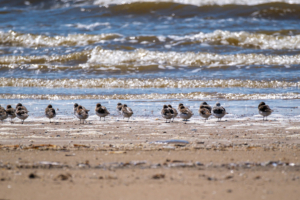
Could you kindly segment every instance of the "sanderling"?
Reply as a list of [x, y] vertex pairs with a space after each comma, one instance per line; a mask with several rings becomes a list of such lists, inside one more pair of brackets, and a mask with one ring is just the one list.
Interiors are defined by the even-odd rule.
[[168, 123], [167, 120], [169, 119], [170, 120], [169, 122], [169, 124], [171, 120], [170, 119], [174, 118], [173, 117], [173, 114], [172, 114], [170, 109], [169, 109], [167, 105], [164, 105], [162, 110], [161, 111], [161, 116], [166, 119], [166, 123]]
[[269, 116], [273, 111], [269, 106], [264, 103], [266, 102], [261, 102], [258, 106], [258, 108], [259, 114], [263, 116], [263, 121], [264, 121], [265, 116], [267, 121], [267, 116]]
[[221, 105], [219, 102], [217, 102], [215, 107], [213, 107], [212, 112], [213, 115], [217, 118], [218, 118], [218, 121], [220, 121], [222, 117], [223, 117], [227, 114], [229, 114], [225, 111], [227, 110], [223, 107]]
[[202, 108], [204, 108], [208, 109], [211, 114], [212, 107], [211, 109], [211, 106], [208, 105], [207, 102], [203, 102], [202, 104], [201, 102], [200, 108], [202, 105]]
[[78, 104], [76, 102], [73, 107], [73, 112], [76, 117], [76, 113], [78, 106]]
[[122, 109], [122, 103], [118, 103], [116, 109], [119, 115], [120, 113], [121, 115]]
[[7, 112], [6, 111], [3, 107], [0, 106], [0, 119], [2, 122], [3, 124], [3, 120], [5, 120], [8, 116]]
[[56, 112], [54, 108], [53, 109], [51, 104], [49, 104], [45, 110], [45, 115], [48, 119], [49, 118], [51, 124], [51, 118], [54, 118], [56, 116]]
[[176, 118], [178, 114], [177, 110], [170, 105], [168, 105], [169, 111], [170, 109], [171, 114], [173, 114], [173, 118], [172, 116], [173, 119], [172, 121], [173, 123], [175, 116]]
[[20, 103], [19, 102], [16, 106], [16, 110], [18, 110], [18, 107], [21, 107], [21, 109], [26, 111], [29, 112], [25, 106], [24, 106]]
[[16, 110], [16, 114], [17, 118], [18, 118], [22, 120], [22, 124], [23, 124], [25, 119], [27, 119], [29, 115], [28, 116], [28, 112], [26, 108], [27, 107], [20, 105], [22, 106], [18, 106]]
[[79, 105], [76, 110], [76, 117], [80, 119], [80, 123], [81, 125], [81, 120], [83, 120], [83, 125], [85, 120], [85, 118], [86, 120], [89, 116], [88, 112], [90, 111], [84, 108], [82, 107], [84, 106]]
[[178, 106], [178, 110], [180, 110], [181, 106], [183, 106], [183, 104], [181, 102]]
[[8, 115], [8, 119], [9, 117], [11, 119], [11, 123], [12, 123], [12, 118], [13, 120], [16, 116], [15, 109], [10, 106], [12, 105], [7, 105], [6, 111]]
[[206, 108], [202, 106], [201, 105], [198, 111], [200, 116], [204, 118], [205, 118], [205, 122], [211, 115], [211, 112]]
[[[179, 110], [179, 114], [180, 112], [179, 116], [186, 121], [192, 117], [193, 116], [193, 112], [186, 107], [182, 104], [181, 103]], [[186, 125], [186, 122], [185, 123]]]
[[104, 117], [104, 121], [105, 121], [105, 117], [110, 114], [107, 110], [105, 106], [103, 106], [99, 103], [97, 103], [95, 110], [96, 115], [100, 117], [100, 120], [101, 122], [101, 118]]
[[131, 108], [127, 107], [127, 106], [125, 103], [122, 107], [121, 114], [122, 112], [123, 118], [128, 118], [128, 122], [129, 120], [129, 119], [133, 114], [133, 112]]

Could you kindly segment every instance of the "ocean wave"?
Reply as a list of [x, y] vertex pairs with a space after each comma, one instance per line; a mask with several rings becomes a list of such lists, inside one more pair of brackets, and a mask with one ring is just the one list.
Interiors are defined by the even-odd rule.
[[116, 66], [122, 64], [147, 65], [155, 64], [162, 65], [173, 65], [178, 66], [182, 65], [191, 66], [201, 66], [218, 67], [222, 66], [245, 65], [283, 65], [300, 64], [300, 55], [294, 55], [290, 56], [284, 55], [280, 56], [276, 55], [250, 54], [246, 54], [224, 55], [212, 53], [205, 53], [183, 52], [185, 53], [177, 52], [166, 52], [150, 51], [142, 49], [138, 49], [134, 51], [128, 51], [110, 50], [100, 49], [96, 47], [92, 51], [88, 60], [88, 63], [93, 64], [101, 63], [104, 64], [110, 64]]
[[[130, 69], [143, 70], [154, 69], [152, 70], [163, 69], [170, 70], [170, 68], [163, 66], [170, 65], [174, 69], [172, 66], [181, 66], [186, 67], [205, 66], [209, 68], [214, 67], [240, 66], [255, 65], [291, 65], [300, 64], [300, 55], [278, 55], [248, 54], [239, 54], [227, 55], [211, 53], [179, 52], [170, 52], [150, 51], [143, 49], [139, 49], [132, 51], [111, 50], [107, 50], [96, 47], [92, 50], [90, 50], [63, 55], [59, 55], [27, 56], [4, 56], [0, 57], [0, 69], [9, 68], [48, 69], [63, 68], [72, 69], [86, 69], [107, 70], [126, 70]], [[52, 62], [63, 64], [72, 61], [72, 66], [51, 65]]]
[[113, 40], [113, 39], [121, 37], [121, 36], [122, 35], [113, 33], [109, 34], [92, 35], [82, 34], [73, 34], [75, 35], [70, 34], [67, 36], [56, 36], [52, 37], [44, 35], [24, 34], [12, 31], [6, 32], [1, 31], [0, 34], [0, 45], [9, 46], [18, 46], [35, 47], [39, 47], [66, 46], [83, 46], [100, 42], [107, 40]]
[[170, 36], [168, 37], [176, 41], [180, 41], [180, 43], [176, 43], [182, 45], [187, 41], [198, 42], [207, 42], [211, 44], [222, 45], [231, 45], [244, 47], [248, 48], [273, 49], [300, 49], [300, 35], [290, 36], [280, 36], [263, 34], [244, 32], [246, 31], [237, 32], [233, 32], [218, 30], [211, 33], [205, 33], [201, 32], [197, 34], [192, 35], [180, 36]]
[[228, 93], [224, 94], [218, 93], [193, 92], [191, 93], [184, 93], [162, 94], [155, 93], [147, 94], [125, 94], [103, 95], [50, 95], [28, 94], [0, 94], [0, 99], [34, 99], [57, 100], [66, 100], [89, 99], [107, 99], [105, 100], [114, 99], [131, 100], [140, 99], [138, 100], [145, 99], [153, 99], [157, 100], [162, 99], [182, 99], [205, 100], [217, 99], [238, 100], [242, 100], [265, 99], [300, 99], [300, 93], [277, 93], [263, 94], [259, 93], [253, 94], [236, 94]]
[[71, 9], [80, 9], [80, 12], [88, 11], [90, 13], [94, 13], [97, 17], [101, 16], [105, 17], [109, 16], [126, 15], [147, 15], [155, 17], [164, 16], [171, 16], [175, 18], [181, 18], [197, 16], [207, 18], [217, 18], [240, 17], [247, 17], [279, 19], [300, 19], [300, 9], [300, 0], [256, 0], [252, 1], [242, 0], [164, 0], [95, 0], [86, 1], [76, 0], [61, 1], [49, 0], [39, 0], [31, 1], [15, 0], [17, 1], [4, 2], [3, 6], [7, 8], [3, 14], [9, 13], [11, 7], [15, 8], [10, 11], [14, 13], [16, 7], [25, 10], [35, 10], [58, 9], [62, 8]]
[[[49, 55], [37, 56], [4, 56], [0, 57], [0, 69], [5, 67], [12, 68], [19, 68], [19, 67], [23, 68], [34, 69], [53, 68], [57, 68], [57, 66], [49, 65], [49, 62], [58, 62], [63, 63], [71, 61], [86, 61], [90, 51], [81, 51], [83, 52], [79, 52], [63, 55], [55, 55], [47, 56]], [[20, 66], [20, 64], [31, 64], [33, 65], [28, 65]], [[44, 65], [35, 65], [37, 64], [46, 64]], [[67, 67], [70, 68], [70, 66]]]
[[[23, 34], [12, 31], [6, 32], [0, 32], [0, 45], [11, 46], [41, 47], [66, 46], [83, 46], [98, 43], [102, 43], [109, 40], [118, 40], [124, 42], [140, 44], [142, 45], [152, 43], [158, 46], [165, 46], [190, 45], [202, 43], [207, 43], [211, 45], [229, 45], [247, 48], [274, 49], [274, 50], [289, 49], [300, 49], [300, 35], [288, 36], [290, 35], [280, 35], [281, 31], [275, 32], [271, 32], [274, 34], [266, 33], [251, 33], [243, 31], [235, 32], [216, 30], [216, 31], [209, 33], [200, 32], [196, 34], [178, 35], [160, 36], [150, 35], [141, 35], [125, 37], [119, 34], [112, 33], [108, 34], [92, 35], [84, 34], [80, 34], [64, 36], [58, 36], [50, 37], [45, 35]], [[101, 23], [93, 23], [95, 24], [79, 25], [84, 28], [90, 29]], [[287, 34], [286, 30], [281, 32]]]
[[17, 78], [6, 78], [2, 77], [0, 80], [0, 87], [36, 87], [59, 88], [209, 88], [217, 88], [215, 87], [224, 88], [240, 87], [247, 88], [275, 88], [300, 87], [300, 82], [276, 81], [265, 81], [243, 80], [236, 79], [222, 80], [219, 79], [215, 80], [206, 80], [174, 79], [161, 78], [147, 79], [130, 78], [128, 79], [106, 78], [98, 79], [49, 79]]

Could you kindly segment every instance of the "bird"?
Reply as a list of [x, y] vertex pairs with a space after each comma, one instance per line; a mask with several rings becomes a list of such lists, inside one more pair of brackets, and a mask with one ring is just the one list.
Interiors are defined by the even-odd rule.
[[18, 110], [18, 106], [19, 107], [23, 108], [21, 109], [26, 111], [29, 112], [25, 106], [24, 106], [20, 103], [19, 102], [16, 106], [16, 110]]
[[264, 103], [266, 102], [261, 102], [258, 106], [258, 108], [259, 114], [263, 116], [263, 121], [264, 121], [265, 116], [267, 121], [267, 116], [271, 115], [271, 114], [273, 111], [269, 106]]
[[76, 113], [78, 106], [78, 105], [79, 104], [75, 103], [73, 109], [74, 114], [76, 117]]
[[97, 103], [96, 106], [95, 111], [96, 115], [100, 117], [100, 122], [101, 120], [101, 118], [104, 117], [104, 121], [105, 121], [105, 117], [110, 114], [107, 110], [105, 106], [103, 106], [99, 103]]
[[81, 120], [83, 120], [83, 124], [84, 124], [84, 120], [88, 118], [89, 116], [88, 112], [90, 111], [86, 109], [82, 106], [80, 105], [79, 104], [76, 110], [76, 113], [75, 114], [78, 119], [80, 119], [80, 123], [81, 125]]
[[23, 124], [25, 119], [27, 119], [29, 115], [28, 116], [28, 112], [26, 108], [27, 107], [25, 107], [21, 105], [22, 106], [17, 106], [16, 112], [16, 116], [20, 119], [22, 120], [22, 124]]
[[45, 115], [48, 119], [49, 118], [51, 124], [51, 118], [54, 118], [56, 116], [56, 112], [54, 108], [53, 109], [51, 104], [49, 104], [45, 110]]
[[218, 101], [215, 106], [214, 108], [213, 106], [212, 113], [217, 119], [218, 117], [218, 121], [227, 114], [229, 114], [225, 111], [227, 110], [223, 107], [221, 105]]
[[129, 119], [133, 114], [133, 112], [131, 108], [126, 105], [128, 104], [124, 104], [122, 107], [122, 108], [121, 112], [123, 116], [123, 120], [124, 118], [128, 118], [128, 122], [127, 120], [128, 123]]
[[211, 106], [210, 106], [205, 102], [203, 102], [200, 106], [198, 112], [201, 117], [205, 118], [205, 122], [211, 115]]
[[212, 115], [210, 111], [202, 105], [201, 105], [198, 111], [200, 116], [206, 119], [205, 120], [205, 121]]
[[211, 114], [212, 107], [211, 109], [211, 106], [208, 105], [207, 102], [203, 102], [200, 106], [202, 106], [204, 108], [208, 109]]
[[192, 117], [193, 116], [193, 112], [187, 108], [182, 104], [181, 103], [179, 110], [179, 114], [180, 112], [179, 116], [184, 119], [186, 125], [186, 121]]
[[184, 105], [181, 103], [178, 105], [178, 110], [180, 110], [180, 107]]
[[118, 103], [116, 109], [119, 114], [121, 114], [122, 108], [122, 103]]
[[10, 106], [12, 105], [7, 105], [6, 111], [8, 115], [8, 119], [9, 117], [11, 119], [11, 123], [12, 123], [12, 118], [13, 120], [16, 116], [15, 109]]
[[170, 124], [172, 117], [173, 119], [173, 114], [172, 115], [171, 111], [173, 112], [174, 111], [170, 110], [167, 105], [164, 105], [162, 111], [161, 109], [161, 113], [162, 117], [166, 119], [166, 123], [169, 123], [167, 121], [169, 118], [169, 122]]
[[178, 114], [177, 110], [170, 105], [168, 105], [169, 111], [170, 109], [171, 114], [173, 114], [173, 118], [172, 116], [173, 119], [172, 121], [173, 123], [175, 116], [176, 118]]
[[8, 116], [7, 112], [6, 111], [3, 107], [0, 106], [0, 119], [2, 122], [3, 124], [3, 122]]

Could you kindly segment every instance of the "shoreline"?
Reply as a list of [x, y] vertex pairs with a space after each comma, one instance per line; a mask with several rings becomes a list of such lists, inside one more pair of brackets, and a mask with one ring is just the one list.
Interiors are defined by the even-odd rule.
[[11, 124], [7, 122], [0, 125], [0, 162], [1, 174], [0, 188], [3, 192], [0, 197], [4, 199], [21, 199], [24, 195], [29, 199], [62, 199], [71, 198], [75, 200], [85, 198], [124, 199], [151, 199], [155, 198], [164, 199], [213, 199], [272, 199], [277, 200], [287, 197], [293, 200], [299, 198], [300, 176], [300, 121], [282, 120], [274, 120], [264, 121], [245, 118], [241, 120], [230, 120], [218, 122], [214, 118], [206, 122], [197, 119], [189, 121], [185, 124], [177, 119], [172, 123], [165, 123], [164, 119], [154, 118], [138, 118], [132, 121], [114, 120], [109, 117], [106, 121], [92, 120], [87, 124], [79, 124], [79, 120], [75, 119], [71, 120], [60, 119], [54, 123], [44, 120], [27, 121], [23, 124], [17, 123]]

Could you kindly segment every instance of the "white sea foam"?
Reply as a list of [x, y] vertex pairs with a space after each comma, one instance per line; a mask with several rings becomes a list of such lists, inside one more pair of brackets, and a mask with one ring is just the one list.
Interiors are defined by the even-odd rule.
[[192, 41], [205, 42], [219, 43], [222, 45], [233, 45], [238, 46], [249, 47], [253, 46], [262, 49], [300, 49], [300, 35], [290, 36], [279, 36], [262, 34], [245, 32], [246, 31], [234, 32], [218, 30], [211, 33], [205, 33], [201, 32], [197, 34], [185, 35], [186, 36], [171, 35], [167, 37], [177, 41], [184, 41], [188, 40]]
[[137, 65], [155, 65], [159, 64], [174, 65], [203, 66], [203, 65], [210, 66], [225, 66], [248, 65], [287, 65], [300, 64], [300, 55], [293, 55], [289, 56], [285, 55], [274, 55], [252, 54], [241, 54], [227, 55], [211, 53], [179, 52], [167, 52], [151, 51], [143, 49], [139, 49], [130, 52], [126, 51], [116, 50], [109, 50], [101, 49], [96, 47], [92, 51], [88, 60], [88, 63], [93, 64], [108, 64], [116, 66], [127, 64], [135, 63]]
[[97, 27], [102, 26], [104, 26], [108, 28], [110, 27], [110, 23], [108, 22], [101, 23], [97, 22], [95, 23], [89, 24], [85, 24], [79, 23], [72, 25], [80, 29], [93, 30]]
[[[0, 44], [8, 44], [14, 46], [20, 46], [20, 45], [28, 47], [45, 46], [76, 46], [74, 45], [82, 46], [103, 41], [105, 40], [109, 40], [117, 38], [122, 36], [119, 34], [112, 33], [106, 34], [93, 35], [81, 34], [70, 34], [66, 36], [62, 36], [60, 35], [52, 37], [45, 35], [24, 34], [12, 31], [6, 32], [0, 30]], [[79, 26], [80, 28], [91, 29], [101, 25], [110, 26], [106, 23], [96, 23], [94, 24], [86, 25], [82, 24], [78, 24], [73, 26]]]

